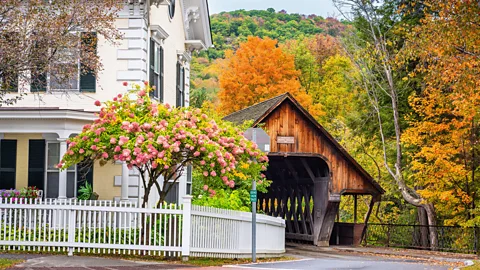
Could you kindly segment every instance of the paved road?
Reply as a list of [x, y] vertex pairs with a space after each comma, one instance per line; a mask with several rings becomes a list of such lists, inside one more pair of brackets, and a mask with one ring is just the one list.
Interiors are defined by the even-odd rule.
[[[390, 269], [394, 270], [399, 269], [417, 270], [432, 269], [451, 269], [453, 266], [433, 264], [435, 263], [426, 259], [416, 259], [381, 256], [366, 256], [353, 253], [337, 252], [319, 252], [296, 249], [288, 249], [288, 256], [296, 256], [299, 260], [293, 261], [269, 263], [251, 264], [224, 266], [224, 268], [218, 267], [207, 268], [208, 270], [221, 269], [227, 270], [231, 269], [242, 270], [240, 269], [263, 270], [274, 269], [285, 270], [302, 269], [300, 270], [335, 269], [377, 269], [379, 270]], [[130, 270], [153, 269], [177, 269], [184, 268], [193, 270], [198, 268], [185, 265], [177, 265], [149, 262], [139, 262], [107, 258], [101, 258], [78, 256], [71, 257], [63, 256], [27, 255], [14, 254], [0, 254], [0, 257], [17, 258], [28, 260], [24, 263], [11, 268], [17, 270], [44, 270], [48, 269], [57, 270]]]
[[430, 264], [411, 260], [401, 260], [378, 258], [372, 258], [347, 256], [344, 258], [312, 258], [289, 262], [267, 263], [250, 265], [232, 266], [232, 268], [245, 269], [268, 269], [291, 270], [296, 269], [309, 270], [332, 269], [359, 269], [384, 270], [388, 269], [395, 270], [406, 269], [411, 270], [438, 269], [447, 269], [451, 268], [450, 266], [440, 265], [428, 265]]

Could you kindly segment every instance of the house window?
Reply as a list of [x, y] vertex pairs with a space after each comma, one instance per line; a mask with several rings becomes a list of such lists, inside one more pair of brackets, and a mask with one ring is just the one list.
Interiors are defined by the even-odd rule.
[[164, 99], [164, 52], [163, 47], [158, 44], [155, 40], [151, 39], [150, 42], [150, 50], [149, 79], [149, 83], [151, 86], [155, 86], [155, 90], [151, 91], [151, 96], [158, 99], [162, 103]]
[[[60, 170], [56, 166], [60, 160], [60, 142], [47, 142], [46, 149], [46, 168], [45, 189], [45, 193], [47, 198], [58, 198], [59, 194], [59, 180]], [[70, 198], [74, 197], [76, 193], [76, 165], [67, 168], [67, 197]]]
[[15, 189], [16, 181], [16, 168], [17, 140], [1, 140], [0, 143], [0, 189]]
[[[65, 71], [64, 74], [58, 73], [39, 73], [32, 70], [31, 82], [30, 86], [31, 92], [58, 91], [70, 91], [95, 92], [96, 84], [96, 80], [94, 72], [86, 67], [83, 63], [86, 56], [82, 54], [87, 50], [92, 50], [96, 51], [97, 41], [97, 37], [96, 33], [83, 32], [80, 34], [81, 40], [77, 48], [70, 48], [57, 51], [58, 57], [57, 62], [54, 67], [59, 70]], [[71, 75], [75, 74], [77, 75], [67, 77], [66, 75]]]
[[16, 72], [10, 71], [1, 71], [0, 69], [0, 90], [2, 91], [13, 92], [17, 92], [18, 90], [18, 75]]
[[185, 69], [181, 63], [177, 62], [176, 70], [177, 72], [177, 76], [176, 95], [176, 106], [179, 107], [184, 107], [185, 105]]

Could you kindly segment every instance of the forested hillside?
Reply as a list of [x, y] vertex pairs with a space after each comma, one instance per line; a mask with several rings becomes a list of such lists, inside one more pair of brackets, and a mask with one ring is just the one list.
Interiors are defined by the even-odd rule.
[[[374, 5], [370, 1], [334, 0], [340, 7], [348, 5], [349, 20], [341, 22], [335, 19], [278, 12], [272, 10], [227, 12], [212, 16], [212, 29], [216, 47], [195, 57], [192, 63], [191, 104], [224, 115], [287, 91], [291, 92], [385, 189], [386, 193], [374, 212], [373, 221], [393, 223], [410, 223], [450, 225], [480, 225], [480, 186], [478, 182], [480, 170], [480, 74], [480, 26], [478, 17], [480, 6], [470, 1], [441, 0], [409, 1], [382, 1]], [[342, 203], [340, 213], [341, 221], [352, 221], [350, 208], [352, 204], [347, 197]], [[431, 245], [436, 246], [435, 232], [432, 228], [430, 236]], [[368, 202], [358, 205], [364, 212]]]
[[334, 18], [325, 18], [315, 15], [289, 14], [283, 10], [277, 12], [272, 8], [265, 10], [240, 10], [211, 15], [211, 23], [212, 35], [215, 47], [208, 50], [195, 57], [192, 66], [192, 92], [191, 101], [194, 106], [200, 107], [206, 99], [216, 104], [219, 87], [218, 82], [218, 65], [213, 65], [216, 59], [221, 59], [225, 57], [226, 51], [231, 50], [235, 51], [241, 43], [246, 42], [249, 36], [266, 37], [276, 40], [283, 44], [293, 40], [299, 40], [317, 35], [325, 36], [338, 37], [345, 29], [348, 26]]

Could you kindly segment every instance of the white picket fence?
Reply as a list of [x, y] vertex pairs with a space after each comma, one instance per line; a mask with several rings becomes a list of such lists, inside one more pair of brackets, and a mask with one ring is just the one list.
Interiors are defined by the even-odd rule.
[[[192, 212], [191, 232], [192, 238], [190, 251], [192, 256], [197, 257], [245, 258], [251, 255], [252, 226], [251, 221], [252, 217], [252, 213], [192, 205]], [[285, 221], [280, 218], [257, 214], [256, 219], [256, 241], [257, 245], [256, 249], [258, 257], [262, 257], [277, 256], [285, 253]]]
[[[245, 257], [251, 254], [251, 213], [195, 206], [191, 207], [191, 196], [186, 196], [182, 207], [165, 204], [159, 209], [139, 208], [136, 203], [124, 202], [57, 200], [12, 200], [0, 199], [0, 248], [7, 250], [19, 250], [34, 251], [78, 253], [123, 254], [183, 257], [193, 256], [210, 257]], [[260, 255], [270, 256], [284, 253], [284, 244], [285, 224], [284, 220], [263, 215], [257, 215], [257, 251]]]

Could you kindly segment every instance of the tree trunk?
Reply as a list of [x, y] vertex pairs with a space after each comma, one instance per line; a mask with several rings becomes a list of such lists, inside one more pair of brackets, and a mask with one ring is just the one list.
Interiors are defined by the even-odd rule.
[[435, 210], [433, 204], [429, 203], [428, 204], [424, 204], [423, 207], [425, 210], [427, 215], [430, 235], [430, 246], [431, 250], [438, 250], [438, 236], [436, 224], [436, 217]]
[[420, 226], [420, 232], [419, 230], [420, 238], [420, 246], [423, 248], [428, 248], [429, 246], [429, 241], [428, 237], [429, 231], [428, 223], [428, 219], [426, 211], [423, 207], [417, 207], [417, 211], [418, 219]]

